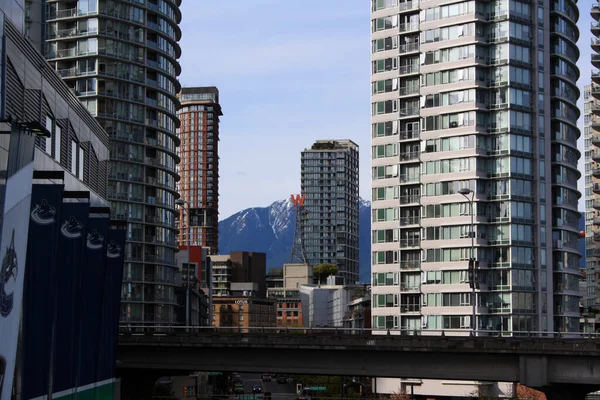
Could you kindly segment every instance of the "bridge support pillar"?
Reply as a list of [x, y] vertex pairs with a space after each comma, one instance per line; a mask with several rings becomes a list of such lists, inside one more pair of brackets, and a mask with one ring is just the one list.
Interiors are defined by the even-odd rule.
[[121, 374], [121, 400], [152, 400], [155, 384], [162, 375], [150, 370], [141, 370], [137, 371], [130, 371]]
[[553, 385], [544, 387], [540, 389], [546, 396], [547, 400], [585, 400], [586, 396], [590, 393], [598, 389], [598, 387], [596, 387], [585, 385], [565, 384], [563, 385]]

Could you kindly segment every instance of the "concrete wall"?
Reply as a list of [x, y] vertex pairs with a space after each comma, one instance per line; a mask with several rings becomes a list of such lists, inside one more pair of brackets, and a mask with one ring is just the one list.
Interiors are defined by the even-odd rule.
[[305, 264], [283, 264], [283, 271], [284, 287], [288, 289], [298, 289], [300, 285], [313, 283], [312, 272], [312, 267]]

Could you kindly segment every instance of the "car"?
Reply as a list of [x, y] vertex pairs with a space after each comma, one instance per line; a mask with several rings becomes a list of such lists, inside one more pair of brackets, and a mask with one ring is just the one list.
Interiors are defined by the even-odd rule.
[[261, 378], [263, 382], [271, 382], [272, 376], [271, 378], [271, 374], [265, 373], [263, 374], [262, 374]]
[[260, 393], [262, 392], [262, 388], [261, 385], [254, 385], [252, 390], [254, 394]]
[[276, 382], [279, 384], [283, 384], [287, 383], [287, 379], [285, 375], [279, 375], [277, 378]]
[[264, 400], [265, 398], [266, 397], [262, 394], [256, 394], [254, 397], [255, 400]]

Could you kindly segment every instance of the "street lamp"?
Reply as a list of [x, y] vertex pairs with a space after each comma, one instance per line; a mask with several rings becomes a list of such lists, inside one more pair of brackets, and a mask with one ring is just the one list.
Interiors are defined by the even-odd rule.
[[[469, 281], [472, 291], [472, 332], [475, 337], [477, 328], [476, 321], [476, 287], [475, 264], [474, 241], [475, 236], [474, 221], [474, 191], [468, 188], [462, 188], [458, 190], [458, 193], [462, 195], [466, 198], [469, 203], [470, 208], [471, 224], [471, 230], [470, 234], [471, 240], [471, 246], [469, 264]], [[469, 193], [471, 196], [469, 199]]]
[[[185, 319], [186, 323], [186, 327], [190, 326], [190, 290], [190, 267], [191, 239], [190, 235], [191, 231], [190, 228], [190, 224], [189, 205], [186, 200], [180, 199], [175, 200], [175, 204], [181, 207], [181, 209], [186, 211], [187, 217], [187, 245], [188, 257], [186, 279], [187, 279], [186, 296]], [[180, 218], [180, 232], [182, 225], [182, 218]]]

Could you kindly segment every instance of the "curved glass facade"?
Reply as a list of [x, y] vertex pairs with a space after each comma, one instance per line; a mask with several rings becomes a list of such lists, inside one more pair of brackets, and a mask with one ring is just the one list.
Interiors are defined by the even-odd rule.
[[597, 284], [600, 280], [600, 166], [600, 117], [600, 6], [597, 1], [592, 4], [591, 15], [594, 20], [591, 24], [591, 46], [593, 51], [591, 57], [592, 68], [591, 85], [585, 86], [584, 107], [585, 160], [586, 230], [586, 263], [585, 304], [586, 310], [597, 309], [600, 305], [600, 289]]
[[123, 280], [121, 322], [131, 324], [175, 323], [175, 259], [177, 231], [175, 217], [178, 213], [175, 202], [178, 197], [174, 186], [179, 179], [176, 168], [179, 161], [176, 151], [179, 141], [176, 130], [180, 125], [176, 113], [179, 102], [176, 95], [180, 88], [177, 77], [181, 70], [178, 60], [181, 52], [178, 42], [182, 34], [178, 25], [181, 19], [180, 0], [47, 0], [46, 5], [46, 56], [49, 61], [110, 135], [110, 150], [111, 162], [109, 174], [108, 197], [111, 202], [112, 218], [128, 221], [125, 270]]
[[[519, 0], [463, 1], [447, 4], [431, 1], [372, 0], [372, 47], [372, 241], [373, 327], [382, 329], [437, 330], [442, 329], [500, 331], [510, 334], [535, 331], [579, 331], [579, 295], [576, 283], [579, 276], [578, 227], [578, 158], [578, 91], [577, 5], [569, 0], [534, 3]], [[479, 268], [475, 299], [469, 285], [468, 267], [472, 238]], [[467, 200], [458, 191], [469, 188], [473, 197], [474, 228], [471, 227], [470, 193]], [[476, 321], [471, 317], [474, 303]]]

